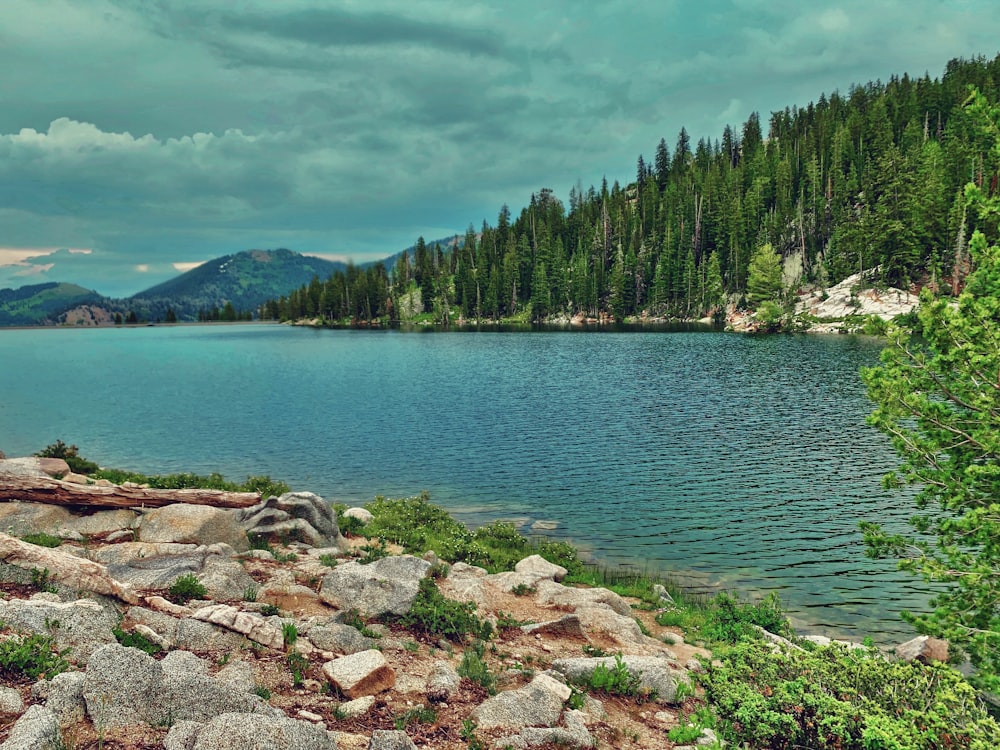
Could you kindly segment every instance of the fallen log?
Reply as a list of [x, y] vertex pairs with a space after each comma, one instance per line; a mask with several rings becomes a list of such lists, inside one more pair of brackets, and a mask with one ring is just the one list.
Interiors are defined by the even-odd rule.
[[261, 501], [260, 493], [251, 492], [234, 492], [204, 489], [159, 489], [113, 485], [108, 486], [71, 483], [52, 478], [0, 473], [0, 501], [17, 501], [97, 508], [117, 508], [158, 507], [178, 503], [183, 503], [228, 508], [247, 508]]

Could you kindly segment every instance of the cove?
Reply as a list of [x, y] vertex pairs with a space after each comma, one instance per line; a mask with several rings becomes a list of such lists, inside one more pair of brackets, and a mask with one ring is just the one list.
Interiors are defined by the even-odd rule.
[[427, 490], [433, 500], [470, 525], [504, 518], [576, 544], [602, 563], [671, 574], [698, 590], [735, 589], [749, 595], [776, 590], [800, 629], [891, 642], [911, 635], [898, 611], [926, 606], [925, 587], [889, 563], [865, 558], [857, 521], [876, 519], [901, 528], [911, 511], [908, 496], [882, 490], [879, 479], [897, 460], [885, 438], [863, 422], [870, 409], [857, 370], [876, 362], [881, 342], [859, 336], [750, 336], [712, 332], [433, 332], [320, 330], [264, 325], [0, 330], [0, 448], [10, 456], [29, 454], [60, 438], [104, 464], [151, 473], [217, 471], [233, 478], [265, 473], [338, 502], [363, 503], [378, 494], [401, 497]]

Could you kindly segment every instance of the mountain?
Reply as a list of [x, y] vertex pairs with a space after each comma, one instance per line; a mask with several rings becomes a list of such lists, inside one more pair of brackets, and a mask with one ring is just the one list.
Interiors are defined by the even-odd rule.
[[305, 255], [286, 249], [271, 250], [250, 250], [220, 257], [205, 263], [172, 279], [138, 293], [125, 301], [126, 306], [135, 311], [140, 319], [161, 320], [165, 318], [167, 309], [172, 309], [179, 319], [196, 319], [200, 311], [217, 309], [229, 302], [236, 311], [253, 311], [266, 300], [287, 295], [290, 291], [309, 283], [315, 275], [324, 281], [336, 271], [346, 269], [346, 264]]
[[67, 310], [78, 306], [100, 304], [106, 300], [96, 292], [74, 284], [53, 282], [25, 286], [18, 289], [0, 289], [0, 326], [52, 324], [58, 322], [59, 316]]

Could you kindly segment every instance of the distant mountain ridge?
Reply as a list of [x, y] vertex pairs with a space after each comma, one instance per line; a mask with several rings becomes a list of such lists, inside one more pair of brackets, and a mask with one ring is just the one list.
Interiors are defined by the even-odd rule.
[[287, 295], [290, 291], [310, 282], [315, 275], [323, 281], [335, 272], [347, 268], [345, 263], [305, 255], [283, 248], [273, 250], [248, 250], [210, 260], [174, 278], [134, 295], [124, 302], [141, 317], [150, 320], [164, 319], [168, 307], [181, 319], [196, 319], [200, 311], [216, 309], [230, 303], [235, 310], [251, 312], [268, 299]]
[[55, 282], [47, 282], [13, 289], [0, 289], [0, 326], [54, 324], [66, 310], [82, 305], [100, 304], [106, 300], [98, 293], [75, 284]]

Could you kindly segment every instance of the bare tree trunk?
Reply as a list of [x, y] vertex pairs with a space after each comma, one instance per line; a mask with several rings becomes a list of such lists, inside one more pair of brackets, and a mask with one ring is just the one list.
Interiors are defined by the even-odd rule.
[[101, 508], [159, 507], [171, 504], [182, 503], [228, 508], [248, 508], [261, 500], [260, 494], [251, 492], [235, 492], [201, 489], [150, 489], [127, 486], [106, 486], [77, 484], [54, 479], [0, 474], [0, 501], [18, 501]]

